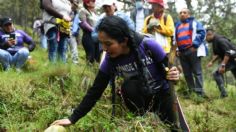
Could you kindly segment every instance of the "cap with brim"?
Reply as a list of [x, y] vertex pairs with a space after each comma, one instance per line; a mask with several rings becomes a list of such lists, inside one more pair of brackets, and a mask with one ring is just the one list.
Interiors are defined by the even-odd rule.
[[3, 26], [7, 24], [12, 24], [12, 19], [7, 17], [8, 18], [2, 18], [2, 22], [1, 25]]
[[148, 3], [153, 4], [151, 3], [156, 4], [158, 4], [163, 7], [164, 7], [164, 1], [162, 0], [148, 0]]
[[114, 1], [112, 0], [105, 0], [102, 2], [102, 6], [106, 6], [104, 5], [110, 6], [114, 4]]

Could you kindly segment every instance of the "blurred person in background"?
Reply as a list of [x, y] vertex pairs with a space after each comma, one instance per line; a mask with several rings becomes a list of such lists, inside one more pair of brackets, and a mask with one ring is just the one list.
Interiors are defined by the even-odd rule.
[[79, 18], [81, 21], [80, 26], [83, 31], [82, 42], [82, 44], [86, 54], [86, 58], [88, 62], [93, 63], [94, 61], [99, 62], [100, 58], [99, 44], [93, 40], [91, 35], [98, 18], [97, 17], [95, 10], [95, 0], [83, 0], [83, 7], [80, 11], [79, 14]]
[[206, 41], [210, 43], [212, 43], [213, 51], [213, 56], [212, 58], [207, 65], [207, 67], [211, 67], [216, 60], [220, 60], [220, 63], [216, 70], [214, 71], [213, 76], [216, 82], [221, 93], [221, 98], [227, 97], [228, 95], [225, 89], [225, 86], [223, 74], [228, 71], [231, 71], [233, 75], [235, 78], [236, 80], [236, 48], [235, 44], [232, 43], [230, 39], [229, 39], [224, 36], [217, 34], [214, 30], [209, 28], [210, 29], [207, 29]]
[[72, 19], [71, 31], [71, 35], [69, 39], [69, 46], [71, 54], [72, 62], [73, 64], [77, 64], [79, 63], [78, 61], [79, 57], [78, 55], [78, 51], [77, 44], [78, 46], [77, 39], [79, 35], [80, 28], [79, 25], [81, 22], [79, 18], [79, 14], [77, 10], [78, 10], [78, 1], [76, 0], [70, 0], [72, 4], [72, 11], [71, 15]]
[[138, 32], [142, 32], [143, 27], [145, 18], [149, 15], [151, 14], [151, 10], [147, 8], [144, 7], [145, 1], [143, 0], [135, 0], [135, 7], [131, 10], [130, 15], [130, 16], [133, 21], [135, 25], [135, 31]]
[[202, 24], [196, 20], [195, 19], [195, 18], [191, 16], [190, 10], [186, 8], [182, 8], [179, 14], [180, 21], [176, 23], [175, 34], [175, 40], [178, 47], [177, 55], [179, 56], [180, 61], [183, 71], [184, 75], [188, 88], [189, 93], [194, 92], [199, 95], [205, 97], [205, 95], [203, 85], [203, 76], [201, 62], [201, 57], [206, 56], [207, 54], [207, 48], [205, 44], [205, 38], [206, 32]]
[[72, 11], [71, 2], [68, 0], [42, 0], [43, 17], [44, 25], [44, 30], [48, 40], [48, 57], [50, 62], [55, 62], [58, 60], [64, 62], [62, 63], [66, 63], [67, 44], [69, 36], [70, 36], [70, 23], [71, 19], [70, 14]]
[[144, 24], [143, 33], [146, 33], [153, 34], [155, 38], [163, 48], [164, 50], [167, 54], [170, 53], [172, 38], [174, 34], [174, 29], [175, 29], [173, 20], [171, 16], [171, 15], [165, 13], [164, 11], [165, 9], [163, 0], [147, 0], [152, 6], [153, 13], [147, 17], [146, 18]]
[[[17, 71], [21, 71], [22, 66], [24, 65], [27, 60], [29, 56], [29, 52], [33, 51], [35, 48], [35, 44], [30, 36], [26, 33], [24, 31], [15, 29], [11, 18], [7, 17], [3, 18], [1, 18], [0, 41], [0, 62], [3, 68], [4, 71], [9, 70], [9, 69], [12, 65]], [[26, 47], [25, 48], [24, 43], [28, 44], [28, 47]]]
[[41, 18], [37, 18], [34, 22], [33, 25], [33, 29], [34, 33], [36, 33], [39, 38], [40, 36], [40, 44], [41, 48], [46, 49], [47, 49], [47, 38], [44, 32], [44, 24], [42, 19]]

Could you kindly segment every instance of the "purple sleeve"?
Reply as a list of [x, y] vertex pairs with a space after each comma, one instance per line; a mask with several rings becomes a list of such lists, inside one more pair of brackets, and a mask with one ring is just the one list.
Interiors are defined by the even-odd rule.
[[110, 75], [111, 70], [111, 66], [109, 62], [109, 56], [108, 58], [107, 53], [105, 57], [105, 58], [102, 62], [100, 66], [100, 71], [102, 71], [104, 73], [108, 75]]
[[81, 21], [80, 25], [83, 30], [88, 30], [86, 31], [92, 32], [93, 31], [93, 27], [89, 24], [87, 20], [88, 16], [87, 12], [89, 12], [85, 9], [82, 9], [79, 13], [79, 18]]
[[32, 38], [28, 35], [28, 34], [21, 30], [19, 30], [19, 32], [23, 37], [23, 41], [28, 44], [34, 43], [33, 42]]
[[85, 20], [80, 23], [81, 28], [89, 31], [90, 32], [94, 31], [93, 30], [93, 27], [89, 25], [87, 21]]
[[150, 50], [152, 52], [153, 58], [155, 61], [159, 62], [163, 60], [165, 58], [166, 54], [162, 47], [161, 46], [161, 45], [157, 43], [154, 39], [149, 38], [145, 38], [142, 44], [142, 45], [146, 45], [144, 47], [146, 46], [148, 50]]

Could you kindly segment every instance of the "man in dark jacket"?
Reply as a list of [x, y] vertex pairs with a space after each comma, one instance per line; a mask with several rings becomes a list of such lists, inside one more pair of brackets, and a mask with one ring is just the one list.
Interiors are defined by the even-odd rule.
[[214, 62], [218, 59], [221, 59], [220, 64], [216, 71], [213, 74], [215, 80], [221, 92], [221, 97], [227, 97], [227, 93], [225, 89], [223, 75], [225, 72], [230, 70], [236, 79], [236, 48], [234, 44], [227, 38], [221, 35], [216, 34], [213, 29], [207, 29], [207, 34], [206, 39], [207, 41], [212, 43], [213, 51], [214, 54], [211, 60], [208, 64], [207, 67], [211, 67]]

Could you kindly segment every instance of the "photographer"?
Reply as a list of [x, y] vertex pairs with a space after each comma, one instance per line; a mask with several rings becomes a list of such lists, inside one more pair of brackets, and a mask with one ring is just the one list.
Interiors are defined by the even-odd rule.
[[[3, 70], [8, 70], [12, 64], [16, 69], [16, 70], [20, 70], [20, 69], [25, 63], [28, 58], [29, 54], [29, 52], [33, 51], [35, 47], [35, 45], [31, 37], [23, 31], [21, 30], [17, 30], [15, 29], [11, 18], [6, 17], [1, 19], [1, 25], [2, 29], [0, 31], [0, 62], [3, 68]], [[29, 45], [28, 48], [24, 47], [24, 43], [26, 43]]]
[[[93, 85], [89, 90], [78, 107], [74, 111], [70, 118], [55, 121], [52, 125], [68, 125], [73, 124], [89, 112], [103, 93], [109, 82], [114, 76], [123, 78], [124, 82], [121, 89], [121, 94], [128, 109], [138, 115], [142, 115], [147, 112], [151, 111], [159, 115], [162, 121], [171, 125], [173, 130], [177, 128], [177, 121], [175, 112], [173, 108], [174, 107], [175, 95], [170, 93], [171, 91], [167, 80], [179, 80], [179, 73], [176, 67], [172, 67], [167, 74], [163, 73], [163, 65], [166, 65], [168, 60], [164, 51], [156, 42], [156, 41], [150, 38], [146, 38], [130, 30], [124, 20], [116, 16], [109, 16], [104, 18], [103, 18], [97, 28], [99, 41], [101, 42], [103, 50], [107, 52], [106, 56], [100, 67], [100, 68]], [[150, 51], [152, 55], [146, 54], [146, 51]], [[152, 85], [148, 80], [152, 80]], [[147, 82], [143, 83], [146, 79]]]

